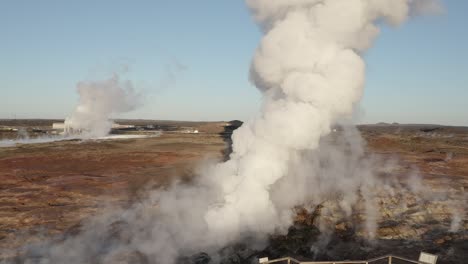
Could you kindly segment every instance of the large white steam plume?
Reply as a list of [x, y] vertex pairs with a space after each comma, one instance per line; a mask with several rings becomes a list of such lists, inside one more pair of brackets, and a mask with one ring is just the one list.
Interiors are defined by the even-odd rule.
[[98, 137], [107, 135], [110, 131], [113, 123], [110, 119], [113, 115], [128, 112], [134, 110], [138, 105], [140, 101], [139, 96], [134, 89], [131, 81], [121, 81], [118, 75], [114, 74], [111, 78], [105, 80], [99, 81], [81, 82], [77, 84], [77, 90], [80, 97], [79, 102], [73, 113], [65, 121], [66, 132], [71, 133], [79, 133], [83, 136], [88, 137]]
[[[91, 220], [90, 224], [84, 226], [84, 233], [57, 244], [45, 246], [46, 250], [34, 254], [43, 256], [42, 263], [79, 263], [92, 262], [115, 263], [121, 256], [136, 252], [150, 263], [173, 264], [179, 255], [191, 255], [201, 250], [214, 251], [228, 244], [242, 239], [256, 237], [255, 242], [274, 232], [285, 231], [293, 222], [292, 206], [311, 202], [316, 204], [334, 199], [344, 214], [349, 216], [359, 199], [364, 199], [363, 206], [367, 214], [365, 226], [371, 238], [375, 228], [377, 213], [373, 199], [378, 180], [372, 175], [371, 160], [363, 160], [364, 152], [357, 130], [345, 130], [343, 142], [329, 143], [326, 138], [335, 122], [352, 114], [354, 105], [360, 100], [365, 78], [365, 64], [361, 56], [378, 34], [377, 22], [386, 21], [395, 26], [404, 22], [413, 6], [428, 6], [414, 0], [245, 0], [264, 31], [264, 36], [254, 56], [251, 68], [251, 79], [263, 94], [263, 105], [258, 117], [246, 123], [233, 133], [233, 152], [228, 161], [210, 166], [190, 185], [176, 184], [163, 191], [150, 192], [148, 199], [134, 205], [130, 209], [113, 212]], [[124, 232], [116, 237], [110, 235], [116, 232], [110, 221], [125, 223]], [[94, 112], [93, 99], [84, 99], [82, 104], [87, 112]], [[72, 117], [72, 122], [82, 122], [82, 117]], [[108, 87], [114, 87], [118, 80], [110, 80]], [[111, 112], [106, 108], [100, 122]], [[82, 88], [85, 95], [88, 89]]]
[[[317, 148], [321, 138], [329, 133], [332, 125], [339, 119], [352, 114], [354, 105], [361, 99], [365, 76], [365, 64], [361, 56], [362, 52], [369, 48], [379, 31], [375, 23], [382, 18], [395, 26], [403, 22], [408, 16], [411, 5], [419, 1], [399, 0], [247, 0], [248, 5], [261, 25], [265, 33], [252, 62], [251, 78], [255, 84], [264, 93], [264, 102], [260, 116], [238, 129], [233, 136], [233, 154], [228, 162], [218, 165], [212, 177], [217, 177], [215, 185], [223, 192], [219, 205], [207, 211], [205, 218], [211, 230], [237, 237], [242, 230], [272, 232], [277, 228], [289, 225], [291, 221], [290, 207], [281, 208], [272, 201], [272, 186], [283, 178], [291, 176], [293, 169], [292, 165], [303, 153]], [[329, 190], [353, 194], [366, 181], [354, 181], [354, 188], [342, 189], [338, 186]], [[316, 175], [311, 171], [309, 177], [320, 179], [320, 175]], [[342, 178], [346, 180], [347, 173], [343, 171]], [[368, 190], [364, 189], [360, 191], [365, 194]]]

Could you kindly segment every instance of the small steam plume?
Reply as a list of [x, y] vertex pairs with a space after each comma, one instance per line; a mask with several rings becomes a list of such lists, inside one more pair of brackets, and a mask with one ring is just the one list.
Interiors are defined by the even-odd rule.
[[[136, 252], [142, 263], [174, 264], [180, 256], [194, 254], [201, 251], [212, 253], [229, 244], [248, 239], [251, 247], [261, 246], [269, 234], [286, 231], [293, 222], [293, 206], [309, 203], [316, 204], [331, 201], [349, 218], [360, 199], [367, 217], [363, 226], [370, 238], [375, 235], [377, 212], [375, 197], [382, 183], [375, 175], [372, 157], [366, 160], [362, 140], [357, 130], [345, 126], [342, 139], [332, 141], [331, 126], [352, 115], [354, 106], [361, 98], [365, 77], [365, 64], [360, 54], [370, 47], [379, 32], [376, 22], [382, 19], [393, 25], [399, 25], [406, 20], [415, 1], [405, 0], [245, 0], [265, 34], [252, 60], [251, 79], [263, 94], [263, 105], [258, 117], [246, 123], [233, 133], [233, 152], [228, 161], [204, 167], [191, 185], [176, 183], [166, 189], [150, 192], [147, 198], [127, 209], [115, 210], [92, 219], [84, 225], [82, 233], [59, 242], [31, 248], [30, 256], [41, 256], [41, 263], [116, 263], [121, 256]], [[78, 86], [81, 97], [77, 111], [66, 121], [74, 127], [95, 133], [108, 133], [109, 127], [108, 115], [133, 110], [136, 97], [129, 83], [121, 84], [116, 76], [103, 82], [85, 83]], [[391, 195], [394, 186], [401, 188], [396, 181], [384, 186]], [[118, 223], [123, 226], [123, 231], [116, 235], [115, 226], [109, 223]]]
[[110, 131], [113, 123], [110, 119], [113, 115], [124, 113], [134, 110], [140, 104], [140, 97], [130, 81], [121, 81], [118, 75], [114, 74], [111, 78], [99, 81], [81, 82], [77, 84], [77, 90], [80, 97], [79, 102], [73, 113], [65, 119], [66, 132], [73, 134], [79, 132], [84, 137], [99, 137], [107, 135]]

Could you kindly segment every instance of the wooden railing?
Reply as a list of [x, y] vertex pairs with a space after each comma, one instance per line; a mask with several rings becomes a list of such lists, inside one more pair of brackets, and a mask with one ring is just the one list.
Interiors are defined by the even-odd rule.
[[406, 258], [392, 255], [387, 255], [385, 256], [379, 257], [367, 260], [349, 261], [299, 261], [293, 258], [288, 257], [262, 262], [262, 264], [269, 264], [273, 263], [284, 264], [284, 263], [291, 264], [370, 264], [379, 262], [380, 263], [392, 264], [401, 263], [425, 264], [428, 264], [423, 262], [407, 259]]

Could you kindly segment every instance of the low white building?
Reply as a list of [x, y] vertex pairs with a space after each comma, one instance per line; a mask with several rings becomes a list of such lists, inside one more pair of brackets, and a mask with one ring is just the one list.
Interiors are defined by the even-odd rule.
[[65, 130], [65, 123], [53, 123], [52, 125], [52, 129], [57, 130]]

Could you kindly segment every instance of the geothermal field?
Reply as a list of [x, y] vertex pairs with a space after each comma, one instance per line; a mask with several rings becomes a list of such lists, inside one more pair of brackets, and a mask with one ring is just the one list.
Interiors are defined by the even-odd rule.
[[[396, 69], [411, 59], [418, 60], [413, 54], [384, 57], [393, 63], [386, 73], [389, 79], [377, 81], [373, 74], [379, 66], [374, 57], [366, 56], [380, 33], [405, 27], [405, 22], [419, 16], [441, 15], [445, 11], [439, 0], [246, 0], [241, 15], [250, 14], [259, 29], [251, 35], [258, 36], [258, 46], [252, 55], [247, 85], [255, 86], [259, 102], [234, 95], [234, 87], [240, 84], [226, 76], [237, 72], [209, 60], [222, 50], [218, 63], [227, 63], [241, 56], [243, 38], [232, 37], [237, 41], [232, 51], [217, 42], [236, 33], [239, 23], [221, 31], [227, 34], [219, 37], [204, 31], [209, 25], [189, 27], [189, 35], [171, 31], [207, 19], [211, 26], [217, 22], [201, 0], [189, 12], [179, 3], [175, 13], [165, 11], [173, 0], [153, 5], [154, 10], [163, 10], [150, 18], [171, 14], [160, 33], [176, 39], [171, 48], [182, 48], [193, 55], [181, 53], [204, 64], [187, 73], [188, 81], [182, 84], [193, 90], [174, 90], [177, 74], [190, 68], [173, 59], [155, 93], [174, 93], [158, 101], [148, 91], [157, 82], [144, 82], [134, 76], [153, 76], [153, 67], [139, 68], [126, 76], [127, 67], [105, 76], [76, 82], [76, 105], [67, 106], [72, 96], [62, 89], [45, 98], [41, 89], [23, 91], [28, 96], [18, 101], [1, 98], [0, 110], [13, 108], [9, 118], [0, 119], [0, 263], [103, 263], [184, 264], [251, 263], [468, 263], [468, 128], [460, 117], [466, 111], [466, 99], [462, 107], [456, 107], [464, 91], [439, 96], [431, 85], [441, 85], [438, 89], [467, 85], [448, 80], [462, 74], [450, 74], [459, 65], [441, 66], [436, 73], [422, 70], [453, 48], [441, 48], [418, 66], [398, 75]], [[55, 66], [49, 81], [46, 74], [17, 79], [31, 72], [7, 74], [6, 87], [56, 86], [69, 80], [83, 63], [112, 50], [112, 56], [125, 57], [126, 44], [132, 43], [132, 36], [149, 36], [143, 28], [147, 23], [144, 13], [151, 7], [126, 12], [134, 5], [79, 9], [87, 12], [55, 35], [47, 32], [56, 22], [44, 27], [47, 34], [30, 33], [45, 42], [48, 38], [65, 41], [61, 34], [77, 31], [78, 42], [60, 56], [62, 46], [53, 42], [53, 52], [46, 53], [45, 65], [57, 55], [67, 66]], [[380, 118], [400, 110], [400, 118], [425, 118], [455, 125], [418, 124], [427, 122], [408, 122], [412, 124], [361, 122], [364, 86], [398, 86], [390, 81], [398, 79], [407, 80], [407, 87], [401, 89], [401, 102], [410, 100], [421, 107], [405, 111], [399, 104], [386, 109], [383, 101], [375, 102]], [[246, 118], [235, 117], [225, 121], [170, 121], [161, 118], [138, 119], [141, 112], [144, 116], [183, 116], [204, 113], [195, 109], [212, 109], [204, 114], [225, 114], [248, 109], [254, 101], [258, 103], [257, 111]], [[149, 61], [146, 46], [154, 47], [166, 40], [134, 42], [131, 51], [146, 51], [129, 58], [129, 64]], [[215, 45], [206, 56], [197, 40], [208, 36]], [[87, 53], [118, 32], [110, 45], [100, 47], [98, 56]], [[410, 90], [422, 84], [410, 78], [430, 79], [416, 97]], [[126, 10], [115, 21], [120, 26], [108, 22], [107, 16]], [[59, 4], [38, 7], [42, 12], [52, 12]], [[82, 24], [97, 15], [103, 24]], [[159, 103], [160, 114], [143, 105]], [[191, 13], [206, 12], [206, 16], [188, 19]], [[46, 114], [58, 119], [22, 117]], [[70, 21], [76, 18], [63, 15], [57, 21]], [[49, 16], [29, 22], [48, 23]], [[226, 97], [220, 97], [219, 90], [231, 89]], [[370, 70], [366, 66], [367, 59], [375, 59]], [[410, 52], [424, 51], [429, 46], [417, 47]], [[406, 34], [404, 47], [414, 34]], [[110, 30], [101, 30], [102, 25], [112, 25]], [[433, 35], [435, 45], [443, 38]], [[62, 115], [63, 109], [70, 106], [70, 112]], [[437, 107], [425, 107], [436, 100]], [[457, 64], [465, 61], [457, 54]], [[89, 39], [86, 32], [96, 30]], [[212, 84], [211, 91], [201, 87]], [[139, 22], [139, 27], [125, 24]], [[207, 67], [203, 76], [199, 68]], [[15, 95], [16, 90], [4, 94]]]
[[[205, 211], [199, 200], [210, 192], [197, 180], [209, 165], [229, 158], [232, 132], [240, 126], [241, 122], [177, 122], [142, 120], [121, 120], [130, 126], [158, 128], [158, 135], [144, 138], [88, 139], [72, 139], [39, 143], [23, 142], [0, 148], [1, 207], [0, 244], [3, 261], [18, 263], [65, 263], [165, 263], [153, 261], [166, 253], [178, 263], [252, 263], [261, 257], [279, 258], [289, 256], [304, 260], [332, 260], [363, 259], [390, 254], [416, 259], [421, 251], [437, 254], [441, 263], [463, 263], [468, 255], [468, 221], [466, 215], [468, 179], [468, 128], [427, 125], [378, 124], [358, 126], [358, 130], [338, 127], [320, 142], [323, 151], [318, 156], [320, 166], [306, 171], [322, 174], [319, 183], [307, 178], [296, 178], [280, 197], [281, 202], [293, 204], [289, 211], [291, 221], [287, 228], [273, 232], [259, 241], [248, 236], [219, 247], [208, 246], [186, 251], [173, 247], [181, 247], [163, 228], [206, 244], [209, 234], [191, 233], [198, 216]], [[27, 132], [37, 138], [51, 131], [53, 120], [2, 120], [0, 124]], [[372, 196], [364, 200], [365, 195], [350, 181], [361, 176], [355, 174], [365, 174], [366, 181], [372, 181]], [[346, 153], [338, 153], [338, 144], [354, 144], [343, 141], [346, 133], [352, 133], [347, 136], [362, 143], [362, 150], [348, 149]], [[357, 192], [349, 213], [342, 208], [347, 189]], [[153, 130], [112, 130], [121, 135], [151, 135]], [[343, 188], [343, 194], [332, 193], [316, 201], [315, 194], [330, 189]], [[18, 131], [1, 132], [3, 138], [15, 138]], [[171, 214], [167, 217], [159, 211], [167, 211]], [[348, 163], [334, 168], [334, 163]], [[359, 180], [358, 185], [370, 184]], [[343, 179], [335, 183], [336, 177]], [[343, 186], [331, 187], [327, 184]], [[256, 200], [254, 194], [249, 199]]]

